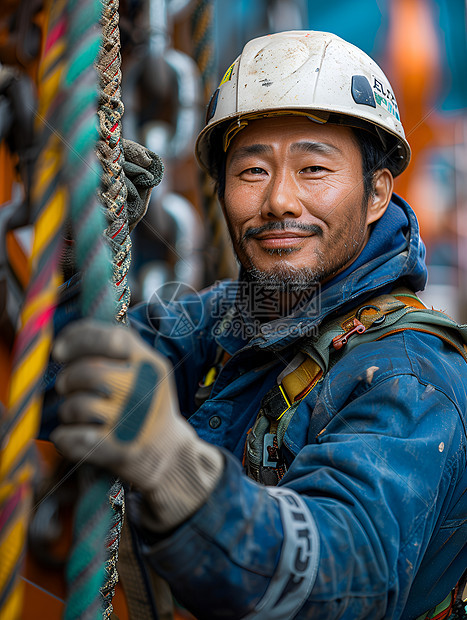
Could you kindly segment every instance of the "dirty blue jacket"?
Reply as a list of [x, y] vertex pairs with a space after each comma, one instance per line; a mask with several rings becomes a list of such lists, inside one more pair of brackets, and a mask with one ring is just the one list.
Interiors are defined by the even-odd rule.
[[[290, 468], [277, 487], [265, 487], [245, 477], [241, 463], [247, 431], [252, 427], [264, 396], [295, 353], [302, 337], [334, 312], [340, 313], [401, 284], [420, 291], [425, 283], [424, 249], [413, 210], [395, 195], [388, 210], [374, 228], [367, 246], [354, 264], [324, 287], [314, 306], [301, 315], [263, 324], [261, 331], [252, 338], [229, 318], [229, 308], [238, 297], [239, 283], [221, 283], [184, 301], [166, 305], [155, 300], [132, 311], [131, 322], [145, 340], [172, 360], [182, 412], [202, 438], [224, 450], [226, 466], [221, 479], [208, 500], [194, 516], [164, 539], [153, 539], [148, 531], [140, 530], [144, 553], [151, 564], [169, 583], [177, 599], [199, 618], [324, 619], [411, 619], [439, 603], [455, 585], [467, 565], [466, 542], [466, 439], [467, 365], [459, 354], [436, 336], [408, 330], [355, 348], [342, 356], [313, 391], [301, 401], [287, 429], [282, 446]], [[199, 383], [213, 364], [219, 345], [232, 356], [219, 373], [208, 400], [197, 409], [194, 398]]]

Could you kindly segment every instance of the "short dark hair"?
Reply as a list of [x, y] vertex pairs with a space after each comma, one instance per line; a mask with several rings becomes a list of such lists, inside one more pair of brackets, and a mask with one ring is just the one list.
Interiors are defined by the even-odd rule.
[[381, 141], [378, 136], [369, 131], [363, 129], [351, 127], [352, 132], [360, 150], [362, 161], [364, 204], [367, 204], [374, 191], [374, 173], [387, 167], [393, 175], [392, 165], [391, 167], [390, 159], [384, 150]]
[[[371, 132], [364, 129], [350, 127], [360, 150], [362, 162], [364, 202], [366, 205], [374, 191], [374, 173], [381, 169], [388, 168], [394, 176], [390, 159], [384, 150], [380, 138]], [[225, 190], [226, 158], [226, 153], [222, 152], [218, 150], [211, 159], [212, 164], [210, 173], [216, 182], [216, 190], [219, 199], [223, 199]]]

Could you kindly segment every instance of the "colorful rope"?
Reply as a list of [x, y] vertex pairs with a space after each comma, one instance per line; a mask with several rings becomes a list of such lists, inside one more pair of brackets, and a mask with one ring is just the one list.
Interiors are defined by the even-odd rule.
[[103, 618], [109, 618], [112, 616], [113, 608], [112, 600], [115, 593], [115, 587], [119, 579], [119, 575], [117, 569], [117, 565], [120, 541], [124, 520], [125, 509], [124, 492], [121, 482], [117, 479], [110, 491], [110, 502], [112, 509], [112, 518], [110, 530], [106, 542], [108, 557], [105, 565], [106, 573], [106, 580], [100, 591], [104, 604]]
[[49, 20], [44, 52], [40, 65], [38, 82], [39, 102], [38, 119], [42, 121], [37, 131], [42, 147], [37, 161], [32, 193], [34, 225], [34, 238], [30, 261], [30, 281], [21, 314], [21, 329], [16, 337], [7, 411], [0, 423], [1, 450], [0, 455], [0, 620], [15, 620], [20, 617], [23, 597], [23, 583], [19, 576], [24, 552], [28, 518], [31, 507], [32, 489], [31, 481], [34, 468], [32, 449], [40, 422], [41, 402], [40, 382], [48, 361], [53, 331], [51, 322], [59, 283], [58, 264], [67, 199], [66, 192], [60, 181], [60, 172], [62, 164], [62, 145], [54, 128], [61, 109], [60, 86], [64, 65], [66, 23], [65, 0], [57, 0], [48, 4]]
[[68, 0], [69, 27], [68, 32], [68, 69], [65, 79], [67, 94], [64, 112], [63, 135], [68, 147], [65, 169], [70, 196], [70, 215], [75, 243], [75, 255], [77, 267], [83, 274], [81, 281], [81, 309], [83, 315], [111, 322], [115, 314], [115, 297], [109, 284], [112, 276], [112, 269], [109, 249], [102, 236], [106, 223], [97, 196], [100, 185], [99, 167], [94, 151], [98, 136], [96, 118], [98, 83], [95, 71], [91, 70], [97, 60], [101, 38], [99, 23], [101, 12], [101, 3], [97, 0]]
[[126, 200], [127, 193], [122, 166], [124, 158], [121, 140], [121, 120], [124, 109], [121, 99], [121, 69], [118, 0], [103, 0], [102, 29], [102, 45], [97, 67], [100, 83], [98, 115], [99, 119], [99, 130], [98, 157], [103, 168], [101, 198], [109, 225], [106, 231], [107, 238], [113, 253], [113, 281], [116, 288], [117, 310], [117, 320], [125, 323], [126, 311], [130, 302], [130, 290], [128, 286], [127, 278], [131, 257], [131, 251]]
[[[19, 618], [22, 602], [22, 583], [19, 579], [31, 494], [31, 446], [38, 429], [41, 403], [38, 386], [49, 357], [52, 329], [51, 321], [59, 282], [57, 270], [66, 204], [70, 204], [70, 216], [75, 238], [77, 267], [82, 271], [81, 314], [111, 321], [117, 311], [110, 283], [112, 272], [109, 251], [101, 236], [106, 224], [97, 199], [100, 177], [94, 152], [97, 136], [95, 111], [97, 103], [97, 77], [92, 68], [97, 58], [100, 40], [99, 23], [102, 5], [96, 0], [51, 0], [46, 8], [49, 23], [39, 82], [40, 98], [39, 118], [44, 120], [45, 145], [38, 159], [36, 179], [33, 195], [36, 219], [34, 241], [31, 259], [31, 282], [22, 314], [22, 328], [17, 338], [9, 399], [9, 409], [1, 421], [0, 504], [0, 619], [7, 620]], [[67, 569], [69, 596], [64, 618], [102, 618], [102, 599], [99, 592], [105, 578], [105, 566], [115, 578], [116, 552], [123, 513], [123, 492], [118, 482], [112, 489], [113, 523], [108, 500], [109, 481], [90, 468], [82, 468], [81, 482], [86, 487], [76, 509], [75, 540]], [[112, 587], [104, 596], [104, 602], [111, 614]], [[107, 560], [104, 543], [112, 526], [109, 543], [111, 557]], [[62, 160], [64, 143], [67, 148]]]
[[[97, 0], [68, 0], [68, 69], [65, 79], [67, 95], [64, 113], [63, 134], [68, 147], [65, 169], [70, 195], [70, 214], [76, 250], [76, 266], [82, 272], [81, 287], [81, 314], [106, 321], [112, 321], [116, 311], [114, 292], [111, 286], [112, 268], [109, 249], [102, 235], [106, 224], [97, 195], [100, 184], [99, 166], [94, 151], [98, 137], [96, 117], [98, 85], [96, 72], [92, 70], [98, 57], [101, 38], [99, 24], [101, 17], [101, 3]], [[105, 562], [109, 558], [104, 545], [112, 523], [112, 512], [108, 499], [110, 481], [90, 467], [83, 467], [81, 471], [81, 482], [83, 486], [78, 502], [75, 517], [74, 541], [67, 566], [68, 599], [64, 619], [69, 620], [95, 620], [102, 617], [103, 608], [108, 602], [101, 599], [100, 590], [106, 581]]]
[[[130, 301], [130, 291], [127, 279], [131, 258], [131, 245], [127, 209], [127, 191], [124, 174], [122, 167], [124, 159], [121, 137], [122, 128], [121, 123], [124, 108], [121, 98], [121, 66], [118, 0], [103, 0], [102, 19], [102, 41], [97, 66], [99, 81], [99, 97], [98, 110], [100, 139], [98, 143], [97, 155], [102, 167], [102, 183], [100, 197], [108, 223], [106, 237], [112, 251], [112, 277], [117, 303], [117, 321], [126, 323], [126, 314]], [[113, 610], [112, 601], [118, 577], [117, 565], [119, 544], [124, 515], [124, 495], [121, 483], [116, 480], [110, 494], [112, 509], [112, 523], [107, 540], [108, 559], [106, 563], [106, 581], [101, 591], [104, 601], [104, 618], [109, 618]]]
[[110, 526], [110, 508], [108, 504], [109, 481], [105, 477], [97, 476], [93, 468], [85, 467], [80, 469], [80, 494], [75, 511], [73, 532], [74, 540], [73, 548], [66, 567], [66, 575], [68, 587], [68, 596], [64, 619], [97, 620], [103, 618], [103, 603], [100, 591], [105, 578], [105, 547], [104, 542]]

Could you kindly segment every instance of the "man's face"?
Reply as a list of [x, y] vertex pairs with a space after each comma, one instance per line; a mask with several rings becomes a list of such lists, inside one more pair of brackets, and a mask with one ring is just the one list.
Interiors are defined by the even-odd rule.
[[330, 278], [354, 261], [366, 243], [370, 218], [367, 214], [367, 205], [363, 203], [363, 183], [361, 153], [350, 128], [331, 125], [318, 125], [303, 117], [283, 116], [274, 118], [255, 120], [235, 136], [227, 152], [225, 191], [223, 205], [234, 248], [240, 262], [252, 279], [264, 284], [304, 289]]

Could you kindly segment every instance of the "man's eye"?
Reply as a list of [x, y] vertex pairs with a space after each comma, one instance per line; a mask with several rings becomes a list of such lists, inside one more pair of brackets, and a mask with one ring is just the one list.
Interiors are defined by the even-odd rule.
[[265, 172], [264, 169], [263, 169], [259, 167], [252, 167], [245, 170], [244, 173], [256, 175], [261, 174]]
[[322, 172], [328, 170], [322, 166], [316, 165], [314, 166], [309, 166], [304, 168], [299, 172], [302, 173], [317, 173]]

